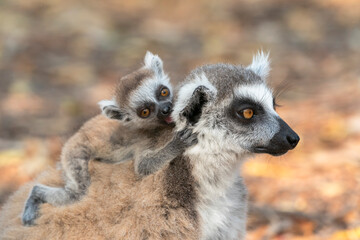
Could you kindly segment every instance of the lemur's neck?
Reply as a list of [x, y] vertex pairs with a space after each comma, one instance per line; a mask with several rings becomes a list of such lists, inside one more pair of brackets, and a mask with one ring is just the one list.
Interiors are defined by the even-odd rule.
[[[244, 185], [240, 176], [240, 168], [248, 154], [242, 154], [236, 151], [238, 146], [232, 146], [226, 142], [225, 136], [216, 136], [219, 132], [207, 133], [202, 134], [201, 131], [198, 136], [199, 143], [188, 150], [183, 154], [189, 158], [189, 163], [191, 166], [191, 174], [193, 178], [196, 195], [196, 203], [195, 208], [199, 217], [200, 230], [201, 234], [200, 239], [234, 239], [245, 226], [246, 202], [246, 190]], [[218, 140], [223, 138], [223, 142]]]
[[219, 136], [212, 137], [212, 134], [202, 134], [200, 131], [199, 136], [199, 141], [197, 145], [189, 149], [189, 150], [184, 153], [190, 158], [190, 162], [192, 166], [192, 174], [199, 185], [200, 194], [213, 195], [212, 197], [222, 196], [226, 193], [228, 189], [232, 187], [239, 177], [240, 169], [242, 164], [247, 157], [246, 154], [241, 154], [232, 147], [228, 145], [225, 148], [226, 142], [218, 142]]

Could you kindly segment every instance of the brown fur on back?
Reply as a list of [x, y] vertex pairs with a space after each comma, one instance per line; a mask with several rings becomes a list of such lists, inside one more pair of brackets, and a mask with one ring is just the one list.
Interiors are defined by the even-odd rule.
[[[191, 169], [187, 159], [180, 157], [156, 173], [140, 180], [134, 173], [132, 161], [116, 165], [106, 164], [94, 161], [90, 162], [90, 170], [92, 181], [88, 194], [80, 201], [71, 205], [60, 207], [54, 207], [48, 204], [43, 204], [40, 212], [41, 216], [36, 221], [37, 225], [33, 227], [23, 227], [20, 218], [24, 203], [34, 183], [25, 185], [11, 197], [1, 212], [0, 223], [0, 239], [129, 239], [198, 239], [198, 218], [192, 206], [196, 198], [192, 179], [190, 173]], [[37, 178], [36, 182], [52, 186], [59, 186], [63, 184], [60, 170], [49, 169]]]
[[157, 128], [145, 129], [137, 129], [135, 130], [123, 124], [117, 120], [110, 119], [102, 115], [98, 115], [85, 123], [76, 134], [75, 134], [65, 143], [62, 153], [62, 163], [67, 168], [66, 164], [70, 164], [72, 162], [68, 160], [73, 158], [73, 155], [79, 156], [84, 155], [84, 150], [90, 156], [86, 157], [82, 156], [82, 158], [88, 158], [88, 157], [108, 160], [110, 162], [119, 162], [131, 152], [135, 152], [137, 148], [141, 148], [143, 150], [147, 148], [152, 149], [160, 148], [170, 141], [173, 135], [173, 125], [164, 125]]

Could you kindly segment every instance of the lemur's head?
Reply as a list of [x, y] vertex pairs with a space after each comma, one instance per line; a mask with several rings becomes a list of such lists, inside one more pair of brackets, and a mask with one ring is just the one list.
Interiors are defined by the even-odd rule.
[[199, 143], [209, 144], [211, 151], [220, 152], [227, 150], [234, 151], [241, 154], [256, 153], [268, 153], [272, 155], [281, 155], [294, 148], [299, 141], [299, 137], [279, 116], [275, 110], [275, 102], [272, 92], [265, 82], [270, 70], [268, 55], [261, 52], [254, 57], [250, 66], [241, 66], [226, 64], [217, 64], [200, 67], [191, 72], [179, 91], [177, 101], [174, 108], [173, 116], [178, 127], [181, 128], [188, 124], [194, 125], [195, 131], [199, 132]]
[[120, 79], [116, 86], [113, 100], [104, 100], [99, 102], [100, 107], [102, 110], [103, 114], [112, 119], [116, 119], [135, 127], [136, 128], [144, 128], [155, 127], [162, 124], [171, 124], [172, 122], [170, 115], [172, 111], [172, 103], [173, 99], [172, 88], [170, 84], [169, 79], [166, 73], [164, 73], [162, 60], [157, 55], [153, 55], [151, 52], [147, 52], [144, 59], [144, 66], [136, 71], [125, 76]]

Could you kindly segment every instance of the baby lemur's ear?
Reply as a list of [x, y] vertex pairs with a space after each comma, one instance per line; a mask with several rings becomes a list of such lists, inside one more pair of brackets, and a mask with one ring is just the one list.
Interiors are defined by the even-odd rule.
[[144, 61], [145, 67], [146, 67], [154, 71], [155, 75], [161, 78], [162, 76], [163, 78], [164, 72], [163, 67], [163, 63], [159, 56], [157, 55], [152, 54], [151, 52], [147, 51], [146, 56], [145, 54]]
[[114, 100], [103, 100], [98, 103], [104, 115], [111, 119], [121, 120], [130, 121], [129, 115], [123, 110], [120, 109]]

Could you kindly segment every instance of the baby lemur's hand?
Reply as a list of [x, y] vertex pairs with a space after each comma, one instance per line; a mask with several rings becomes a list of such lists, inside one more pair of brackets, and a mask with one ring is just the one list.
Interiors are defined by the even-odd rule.
[[180, 131], [175, 132], [172, 139], [166, 146], [155, 152], [151, 152], [142, 156], [137, 158], [139, 159], [135, 163], [135, 170], [139, 175], [144, 176], [151, 174], [155, 172], [167, 163], [169, 163], [173, 160], [182, 155], [187, 148], [194, 145], [198, 142], [197, 133], [193, 133], [193, 129], [186, 127]]
[[173, 142], [177, 148], [180, 148], [184, 150], [189, 147], [194, 145], [198, 142], [197, 135], [198, 135], [197, 133], [193, 133], [193, 130], [189, 128], [184, 128], [183, 130], [176, 132], [174, 137]]

